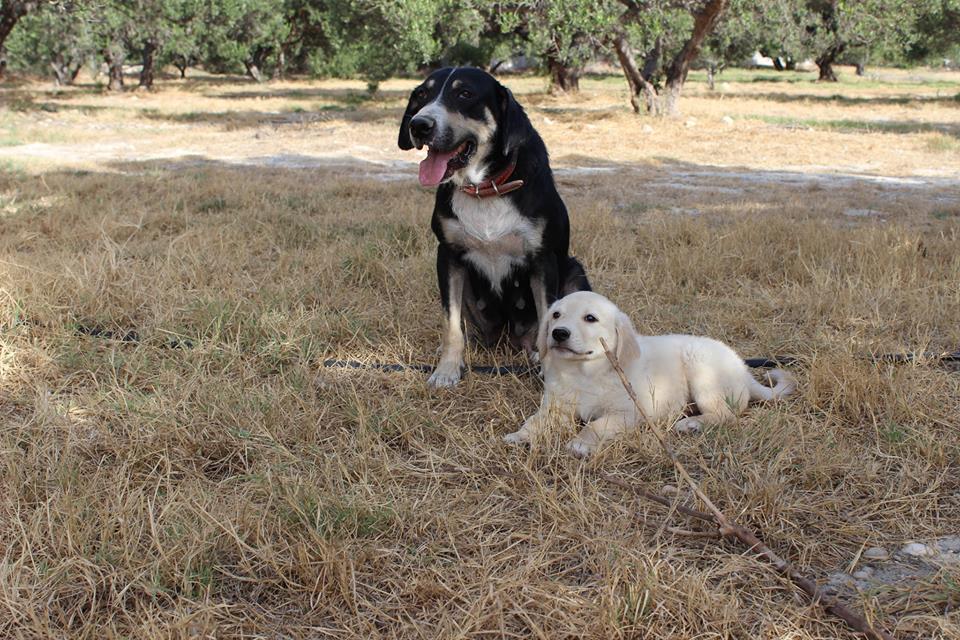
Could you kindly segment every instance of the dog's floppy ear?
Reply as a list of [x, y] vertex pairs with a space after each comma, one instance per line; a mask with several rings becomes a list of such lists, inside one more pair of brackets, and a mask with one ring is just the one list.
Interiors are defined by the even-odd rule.
[[404, 113], [400, 126], [398, 140], [398, 145], [401, 150], [410, 150], [414, 146], [411, 139], [409, 126], [411, 118], [409, 103], [408, 106]]
[[616, 357], [620, 365], [625, 368], [640, 357], [640, 350], [637, 341], [636, 332], [629, 317], [621, 311], [618, 311], [615, 322], [615, 329], [617, 342], [615, 352]]
[[500, 102], [499, 124], [503, 142], [503, 152], [506, 157], [526, 142], [530, 125], [529, 121], [523, 109], [513, 96], [512, 92], [508, 88], [498, 84], [498, 91]]
[[546, 312], [540, 320], [536, 342], [536, 346], [541, 362], [544, 360], [548, 352], [547, 337], [548, 333], [549, 315]]

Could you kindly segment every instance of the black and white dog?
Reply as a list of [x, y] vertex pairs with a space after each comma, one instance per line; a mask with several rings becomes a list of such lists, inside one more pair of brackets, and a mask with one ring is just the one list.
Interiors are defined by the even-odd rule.
[[411, 95], [400, 126], [398, 145], [405, 150], [428, 147], [427, 156], [420, 164], [419, 179], [422, 186], [438, 186], [431, 226], [438, 240], [437, 270], [442, 304], [447, 316], [440, 361], [428, 383], [434, 387], [453, 386], [461, 379], [465, 339], [462, 321], [466, 319], [472, 338], [489, 347], [505, 333], [514, 345], [533, 351], [539, 319], [553, 301], [572, 291], [591, 289], [582, 265], [569, 255], [569, 223], [566, 209], [555, 187], [545, 145], [510, 91], [485, 72], [474, 68], [446, 68], [433, 72]]

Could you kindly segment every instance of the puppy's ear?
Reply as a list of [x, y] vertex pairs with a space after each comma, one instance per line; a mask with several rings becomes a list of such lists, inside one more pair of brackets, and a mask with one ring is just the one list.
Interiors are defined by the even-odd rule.
[[621, 367], [626, 368], [640, 357], [640, 351], [635, 330], [630, 319], [625, 313], [618, 311], [615, 323], [616, 340], [617, 342], [615, 352], [616, 357]]
[[398, 140], [398, 145], [401, 150], [410, 150], [414, 146], [410, 136], [409, 124], [412, 117], [408, 106], [404, 113], [400, 126]]
[[536, 342], [537, 349], [541, 363], [546, 358], [548, 351], [547, 339], [549, 319], [549, 314], [545, 314], [540, 320]]
[[523, 109], [513, 96], [512, 92], [508, 88], [498, 84], [498, 91], [500, 102], [499, 124], [503, 142], [503, 153], [506, 157], [526, 142], [530, 126], [529, 121]]

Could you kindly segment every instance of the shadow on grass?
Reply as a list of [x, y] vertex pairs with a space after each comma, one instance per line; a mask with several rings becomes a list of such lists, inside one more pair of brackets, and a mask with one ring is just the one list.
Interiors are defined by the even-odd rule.
[[935, 104], [960, 107], [960, 92], [955, 96], [945, 96], [931, 97], [906, 95], [890, 96], [848, 96], [839, 94], [823, 95], [804, 93], [791, 94], [780, 92], [754, 93], [737, 92], [724, 92], [718, 95], [725, 99], [733, 98], [768, 101], [782, 103], [808, 102], [844, 105], [918, 105]]
[[98, 113], [113, 109], [113, 107], [76, 104], [69, 102], [72, 98], [104, 95], [104, 91], [95, 85], [89, 85], [64, 91], [44, 92], [17, 87], [0, 89], [0, 106], [15, 112], [25, 113], [38, 112], [54, 113], [64, 111], [72, 111], [87, 114]]
[[353, 89], [305, 88], [278, 88], [274, 90], [261, 85], [257, 91], [231, 91], [207, 94], [209, 98], [243, 100], [247, 99], [252, 100], [281, 98], [296, 99], [320, 99], [344, 105], [350, 107], [355, 107], [366, 104], [400, 99], [406, 100], [410, 92], [403, 90], [379, 90], [374, 94]]
[[926, 133], [939, 133], [960, 139], [960, 123], [950, 123], [907, 121], [893, 121], [853, 119], [824, 120], [795, 118], [778, 116], [752, 115], [743, 119], [753, 119], [790, 128], [807, 128], [831, 130], [842, 132], [861, 133], [868, 133], [875, 132], [905, 134]]
[[[416, 184], [416, 166], [412, 159], [409, 165], [388, 164], [373, 162], [350, 156], [313, 156], [305, 154], [279, 153], [279, 154], [229, 158], [215, 158], [200, 154], [179, 155], [174, 157], [104, 162], [103, 167], [111, 172], [119, 172], [132, 175], [170, 172], [220, 170], [235, 172], [298, 172], [325, 171], [347, 179], [372, 180], [384, 184], [403, 181], [412, 182], [411, 188], [420, 189]], [[88, 170], [73, 173], [89, 173]]]
[[[890, 176], [874, 175], [849, 168], [834, 170], [819, 167], [808, 170], [723, 166], [685, 162], [669, 157], [657, 157], [641, 162], [618, 162], [592, 155], [568, 154], [555, 157], [553, 163], [556, 179], [565, 195], [619, 202], [638, 202], [691, 194], [703, 194], [705, 204], [745, 198], [758, 205], [768, 198], [769, 187], [776, 186], [792, 198], [807, 198], [812, 190], [837, 195], [849, 190], [862, 193], [867, 200], [904, 197], [918, 198], [942, 207], [954, 220], [953, 212], [960, 204], [960, 182], [952, 175], [922, 176]], [[380, 184], [387, 190], [427, 191], [417, 185], [416, 164], [421, 156], [413, 154], [403, 160], [379, 163], [326, 148], [323, 154], [283, 153], [228, 157], [213, 157], [203, 154], [178, 155], [137, 160], [113, 160], [106, 157], [93, 173], [121, 173], [130, 175], [176, 173], [196, 174], [219, 170], [260, 176], [285, 172], [323, 174], [335, 179], [367, 181]], [[12, 176], [17, 168], [0, 166], [0, 175]], [[871, 204], [865, 200], [862, 208], [884, 208], [880, 202]], [[260, 123], [261, 113], [251, 112], [247, 116]], [[953, 139], [943, 137], [944, 143], [953, 146]], [[338, 112], [333, 116], [340, 119], [345, 114]], [[394, 117], [382, 112], [378, 117]]]
[[[695, 193], [703, 194], [705, 208], [722, 200], [737, 201], [747, 197], [756, 207], [765, 202], [776, 210], [784, 195], [807, 197], [812, 190], [839, 195], [848, 190], [871, 194], [871, 198], [911, 197], [937, 203], [952, 213], [960, 204], [960, 183], [951, 176], [927, 176], [892, 177], [850, 172], [778, 170], [736, 166], [719, 166], [691, 163], [665, 157], [639, 163], [620, 163], [601, 158], [577, 154], [557, 157], [554, 163], [555, 178], [565, 196], [590, 193], [612, 201], [627, 200]], [[132, 174], [219, 170], [268, 174], [275, 172], [325, 173], [338, 179], [372, 181], [391, 191], [397, 189], [431, 192], [418, 186], [416, 178], [416, 157], [407, 162], [382, 163], [351, 156], [313, 156], [305, 154], [278, 154], [225, 159], [198, 155], [104, 163], [105, 170]], [[774, 198], [769, 195], [773, 185], [785, 192]]]
[[155, 111], [142, 111], [142, 116], [151, 120], [172, 122], [182, 124], [206, 124], [222, 126], [225, 130], [232, 130], [266, 126], [303, 125], [324, 122], [343, 121], [365, 123], [386, 121], [399, 122], [400, 114], [396, 110], [374, 109], [353, 109], [332, 105], [324, 105], [315, 110], [297, 109], [281, 111], [263, 111], [251, 110], [210, 112], [212, 111], [195, 111], [180, 113], [166, 113]]

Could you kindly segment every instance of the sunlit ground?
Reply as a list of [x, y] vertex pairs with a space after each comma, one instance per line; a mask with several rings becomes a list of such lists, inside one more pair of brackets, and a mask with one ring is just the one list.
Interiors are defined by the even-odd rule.
[[[653, 491], [682, 485], [649, 436], [639, 433], [584, 464], [561, 452], [573, 424], [533, 451], [508, 448], [499, 440], [535, 409], [541, 391], [536, 378], [471, 375], [454, 391], [430, 394], [422, 374], [326, 369], [324, 358], [431, 364], [441, 330], [429, 220], [433, 193], [416, 186], [417, 153], [396, 149], [396, 128], [412, 80], [387, 81], [371, 99], [360, 82], [299, 80], [265, 84], [199, 75], [160, 83], [158, 92], [106, 95], [90, 83], [56, 93], [40, 82], [0, 88], [0, 611], [0, 635], [14, 637], [444, 637], [855, 638], [765, 566], [729, 544], [671, 533], [698, 525], [637, 500], [596, 477], [600, 469]], [[543, 78], [506, 78], [550, 148], [561, 192], [571, 212], [573, 252], [585, 263], [594, 286], [620, 304], [644, 333], [696, 332], [724, 339], [746, 356], [795, 355], [801, 392], [784, 404], [753, 407], [736, 426], [674, 439], [676, 449], [720, 507], [761, 532], [770, 546], [818, 579], [863, 568], [862, 550], [955, 536], [960, 518], [960, 376], [934, 363], [875, 364], [868, 353], [955, 351], [960, 339], [960, 72], [878, 70], [823, 86], [809, 74], [727, 70], [712, 93], [694, 73], [675, 121], [633, 115], [621, 76], [586, 78], [580, 96], [550, 96]], [[960, 637], [960, 563], [895, 560], [876, 567], [900, 578], [843, 595], [904, 638]], [[507, 351], [472, 351], [474, 364], [521, 362]]]

